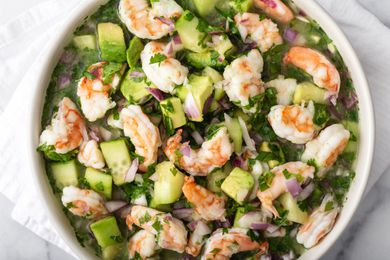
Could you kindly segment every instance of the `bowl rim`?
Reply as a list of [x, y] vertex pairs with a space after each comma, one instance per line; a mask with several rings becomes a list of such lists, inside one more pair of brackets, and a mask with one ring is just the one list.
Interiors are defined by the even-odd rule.
[[[45, 96], [49, 80], [55, 65], [58, 61], [60, 54], [68, 42], [74, 30], [84, 18], [90, 15], [108, 0], [86, 0], [80, 2], [71, 12], [63, 24], [58, 27], [58, 33], [48, 44], [37, 60], [38, 72], [32, 84], [32, 95], [28, 103], [28, 115], [27, 128], [29, 132], [26, 136], [25, 141], [27, 148], [27, 162], [31, 172], [33, 183], [40, 199], [43, 203], [48, 217], [54, 228], [69, 247], [80, 259], [97, 259], [92, 251], [82, 247], [75, 238], [74, 232], [52, 191], [46, 174], [42, 174], [45, 170], [42, 156], [35, 150], [38, 144], [41, 128], [36, 119], [41, 118]], [[352, 75], [355, 88], [359, 97], [359, 129], [361, 129], [364, 121], [365, 138], [364, 143], [359, 145], [358, 159], [362, 159], [359, 175], [354, 181], [348, 193], [348, 198], [354, 190], [353, 198], [346, 201], [335, 226], [322, 242], [305, 252], [299, 259], [316, 259], [321, 257], [336, 241], [348, 224], [357, 208], [363, 195], [368, 179], [372, 162], [374, 147], [375, 134], [374, 113], [370, 91], [362, 66], [352, 46], [342, 31], [326, 11], [314, 1], [300, 0], [291, 0], [296, 4], [319, 24], [333, 41]], [[346, 62], [346, 56], [349, 62]], [[348, 210], [345, 209], [348, 204]], [[364, 155], [362, 149], [364, 147]]]

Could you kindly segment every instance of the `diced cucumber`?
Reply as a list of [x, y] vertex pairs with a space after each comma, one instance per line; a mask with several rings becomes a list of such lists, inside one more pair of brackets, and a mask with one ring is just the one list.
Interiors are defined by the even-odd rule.
[[127, 60], [127, 62], [130, 68], [131, 69], [136, 67], [140, 58], [140, 55], [142, 51], [144, 48], [144, 46], [142, 42], [138, 37], [134, 36], [131, 40], [129, 44], [129, 46], [126, 52]]
[[80, 50], [88, 49], [95, 50], [97, 49], [96, 43], [96, 39], [95, 35], [81, 35], [79, 36], [74, 36], [73, 41], [73, 45]]
[[61, 189], [67, 186], [77, 186], [78, 184], [78, 169], [75, 160], [72, 160], [67, 162], [51, 163], [50, 166], [52, 171], [53, 177], [55, 181], [55, 185], [60, 189]]
[[141, 104], [149, 100], [152, 96], [148, 90], [146, 89], [149, 88], [154, 88], [155, 86], [151, 84], [150, 86], [143, 80], [138, 80], [130, 76], [131, 73], [138, 70], [136, 70], [130, 69], [126, 74], [120, 86], [120, 91], [121, 89], [122, 94], [128, 101], [133, 102], [139, 104]]
[[228, 173], [221, 170], [216, 170], [208, 175], [207, 178], [207, 188], [211, 191], [217, 193], [221, 192], [221, 185], [223, 181], [228, 175]]
[[254, 180], [251, 174], [245, 171], [240, 168], [237, 167], [232, 170], [228, 177], [226, 177], [221, 186], [222, 191], [224, 192], [230, 197], [236, 201], [240, 204], [242, 204], [243, 203], [250, 192], [254, 184]]
[[200, 42], [208, 36], [205, 32], [200, 32], [197, 28], [199, 23], [199, 19], [193, 14], [190, 11], [186, 10], [178, 20], [175, 25], [175, 27], [179, 35], [184, 47], [185, 48], [194, 52], [199, 53], [204, 52], [207, 48]]
[[240, 218], [246, 213], [246, 211], [244, 207], [238, 207], [235, 215], [233, 227], [240, 227], [239, 222]]
[[303, 102], [307, 102], [311, 100], [316, 103], [325, 104], [329, 103], [326, 97], [326, 90], [318, 87], [312, 83], [310, 82], [303, 82], [299, 84], [298, 84], [295, 90], [293, 100], [294, 104], [300, 104]]
[[121, 233], [118, 227], [115, 217], [111, 216], [104, 218], [97, 221], [91, 224], [90, 227], [96, 239], [98, 244], [104, 249], [110, 246], [119, 244], [123, 242], [122, 234]]
[[87, 181], [90, 185], [91, 188], [95, 191], [104, 195], [107, 199], [111, 199], [112, 189], [112, 176], [104, 173], [104, 172], [97, 170], [93, 168], [87, 168], [84, 176]]
[[131, 164], [131, 160], [127, 145], [125, 139], [119, 139], [115, 140], [106, 142], [102, 142], [100, 145], [103, 155], [108, 166], [110, 168], [114, 183], [117, 185], [121, 185], [124, 184], [125, 176]]
[[303, 224], [307, 221], [308, 216], [307, 212], [302, 211], [299, 207], [296, 201], [293, 197], [289, 192], [285, 192], [287, 193], [282, 194], [278, 200], [282, 205], [284, 209], [288, 210], [287, 219], [293, 222]]
[[342, 123], [347, 130], [350, 131], [351, 134], [350, 139], [348, 143], [343, 152], [344, 153], [352, 153], [357, 151], [358, 147], [359, 130], [359, 124], [356, 122], [349, 121], [345, 120], [343, 120]]
[[155, 199], [153, 197], [149, 204], [149, 207], [156, 209], [160, 211], [166, 212], [170, 212], [172, 209], [171, 205], [169, 204], [157, 204]]
[[99, 23], [97, 26], [99, 46], [101, 54], [101, 59], [106, 61], [121, 62], [126, 62], [126, 46], [124, 38], [123, 30], [119, 25], [112, 23]]
[[204, 17], [208, 15], [214, 11], [217, 3], [220, 0], [193, 0], [193, 1], [198, 12], [200, 16]]
[[203, 77], [204, 76], [207, 76], [211, 78], [212, 82], [215, 83], [219, 82], [223, 80], [223, 76], [216, 70], [210, 67], [205, 67], [202, 72]]
[[209, 52], [198, 53], [192, 52], [188, 52], [186, 55], [186, 59], [189, 64], [198, 69], [201, 69], [207, 67], [207, 66], [215, 68], [222, 68], [226, 66], [227, 64], [226, 60], [222, 61], [217, 60], [219, 56], [218, 52], [214, 51], [207, 51]]
[[218, 52], [220, 56], [226, 57], [233, 53], [235, 48], [233, 44], [231, 42], [227, 35], [219, 35], [221, 36], [216, 36], [214, 37], [219, 37], [218, 41], [219, 41], [213, 48], [214, 50]]
[[243, 137], [242, 129], [240, 125], [239, 120], [236, 118], [231, 118], [231, 120], [229, 121], [225, 121], [225, 123], [229, 133], [229, 135], [233, 141], [234, 146], [234, 150], [236, 153], [240, 153], [242, 149], [242, 145]]
[[173, 203], [179, 199], [182, 193], [182, 187], [184, 183], [184, 174], [177, 169], [171, 161], [165, 161], [158, 164], [155, 169], [155, 173], [158, 177], [157, 181], [154, 184], [154, 194], [153, 198], [156, 205], [167, 204]]
[[231, 7], [232, 6], [235, 10], [235, 11], [243, 13], [243, 12], [247, 12], [251, 10], [253, 6], [253, 0], [242, 0], [238, 1], [234, 0], [230, 0]]
[[179, 98], [175, 97], [171, 97], [160, 102], [160, 107], [164, 117], [170, 118], [175, 129], [180, 127], [186, 124], [186, 119], [183, 108], [182, 104]]
[[102, 256], [103, 260], [109, 260], [122, 259], [126, 252], [126, 247], [125, 243], [118, 243], [120, 244], [115, 244], [102, 249]]
[[353, 134], [357, 139], [359, 136], [359, 124], [356, 122], [349, 121], [345, 120], [343, 120], [342, 123], [346, 129], [350, 131], [352, 135]]

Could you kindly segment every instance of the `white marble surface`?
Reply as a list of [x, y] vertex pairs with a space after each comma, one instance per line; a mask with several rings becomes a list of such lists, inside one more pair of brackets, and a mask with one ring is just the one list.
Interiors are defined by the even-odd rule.
[[[348, 228], [331, 249], [323, 258], [327, 260], [334, 259], [390, 259], [390, 240], [388, 236], [390, 229], [389, 219], [390, 213], [390, 195], [390, 170], [381, 177], [381, 178], [368, 194], [362, 202]], [[74, 259], [60, 249], [41, 239], [28, 230], [13, 221], [10, 216], [13, 204], [0, 194], [0, 259], [6, 259], [10, 260], [19, 259], [33, 259], [50, 260]], [[26, 0], [10, 1], [0, 0], [0, 25], [16, 15], [20, 12], [27, 9], [35, 4], [45, 0]], [[381, 4], [389, 0], [360, 0], [361, 3], [374, 13], [388, 26], [390, 25], [390, 9], [384, 11]], [[5, 102], [0, 102], [0, 112], [5, 108]]]

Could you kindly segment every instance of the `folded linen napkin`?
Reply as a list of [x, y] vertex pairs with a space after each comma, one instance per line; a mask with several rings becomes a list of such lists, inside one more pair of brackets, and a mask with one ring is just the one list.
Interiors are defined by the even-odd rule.
[[[51, 0], [38, 5], [5, 25], [0, 26], [0, 92], [0, 112], [7, 102], [9, 104], [0, 116], [0, 137], [0, 191], [16, 204], [11, 217], [37, 234], [44, 239], [73, 254], [51, 226], [39, 202], [36, 198], [34, 189], [31, 185], [29, 170], [23, 164], [23, 145], [18, 137], [24, 134], [25, 111], [23, 98], [29, 95], [29, 83], [35, 76], [35, 69], [40, 63], [36, 60], [42, 48], [54, 31], [57, 24], [65, 20], [66, 14], [78, 4], [78, 0]], [[388, 145], [390, 136], [390, 108], [390, 88], [387, 84], [390, 80], [390, 74], [386, 71], [390, 66], [390, 51], [387, 46], [390, 41], [390, 30], [378, 19], [358, 2], [354, 0], [317, 0], [335, 19], [347, 35], [358, 54], [368, 77], [375, 107], [377, 136], [374, 163], [368, 189], [377, 181], [380, 176], [390, 166], [390, 146]], [[364, 5], [369, 6], [373, 10], [386, 10], [386, 8], [373, 8], [374, 0], [360, 0]], [[386, 5], [390, 11], [390, 2], [380, 1]], [[380, 13], [379, 17], [387, 17], [385, 13]], [[14, 91], [12, 99], [9, 98]]]

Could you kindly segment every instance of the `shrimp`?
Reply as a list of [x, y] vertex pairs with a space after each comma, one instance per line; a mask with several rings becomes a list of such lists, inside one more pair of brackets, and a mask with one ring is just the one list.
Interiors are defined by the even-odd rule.
[[311, 100], [308, 106], [309, 107], [305, 107], [297, 105], [288, 105], [290, 106], [277, 105], [272, 107], [270, 112], [268, 115], [268, 120], [272, 128], [277, 136], [284, 138], [295, 144], [302, 144], [306, 143], [311, 140], [314, 136], [315, 132], [315, 127], [313, 122], [314, 110], [314, 106]]
[[[263, 70], [263, 60], [259, 50], [253, 49], [246, 55], [240, 57], [234, 60], [230, 65], [226, 67], [224, 73], [223, 72], [224, 80], [223, 87], [230, 100], [234, 103], [242, 107], [247, 107], [250, 103], [250, 99], [264, 92], [263, 83], [261, 79], [261, 73]], [[247, 108], [249, 112], [255, 112], [257, 107], [250, 107], [252, 108]]]
[[136, 105], [130, 105], [126, 108], [122, 109], [120, 113], [120, 117], [123, 123], [124, 134], [129, 137], [131, 141], [135, 147], [135, 151], [138, 155], [143, 156], [144, 160], [140, 165], [139, 168], [142, 171], [147, 171], [148, 166], [156, 162], [158, 152], [158, 148], [161, 144], [160, 134], [158, 129], [143, 112], [140, 106]]
[[[253, 41], [262, 53], [266, 52], [275, 45], [282, 44], [283, 40], [279, 32], [278, 26], [269, 19], [265, 19], [261, 20], [259, 14], [251, 13], [239, 13], [234, 16], [235, 23], [243, 41], [245, 42], [249, 42]], [[249, 39], [246, 38], [249, 36]]]
[[214, 232], [208, 240], [206, 244], [204, 253], [201, 259], [204, 260], [226, 260], [230, 259], [232, 255], [240, 252], [249, 251], [258, 251], [255, 257], [259, 257], [263, 254], [268, 250], [268, 243], [266, 242], [261, 243], [254, 241], [247, 235], [248, 229], [240, 228], [230, 228], [227, 233], [220, 229]]
[[120, 19], [127, 27], [130, 32], [140, 38], [153, 40], [161, 38], [174, 32], [174, 19], [180, 17], [184, 10], [173, 0], [165, 0], [153, 1], [151, 8], [149, 5], [149, 1], [145, 0], [121, 0], [118, 7]]
[[187, 242], [187, 231], [183, 223], [179, 220], [171, 216], [171, 214], [164, 213], [153, 209], [142, 206], [133, 206], [130, 213], [126, 218], [126, 223], [131, 230], [133, 224], [157, 236], [157, 244], [162, 248], [172, 250], [180, 253], [184, 252]]
[[315, 210], [311, 213], [306, 223], [305, 223], [300, 227], [298, 232], [296, 238], [299, 243], [304, 245], [305, 248], [310, 248], [314, 246], [333, 228], [335, 221], [340, 209], [330, 194], [327, 194], [324, 198], [320, 206]]
[[280, 0], [254, 0], [254, 5], [268, 15], [280, 22], [284, 24], [288, 24], [294, 17], [294, 15], [292, 11]]
[[323, 129], [320, 133], [316, 138], [306, 144], [306, 146], [301, 158], [304, 161], [309, 161], [310, 159], [314, 159], [318, 167], [329, 168], [337, 159], [338, 155], [341, 154], [348, 143], [350, 136], [350, 132], [344, 128], [343, 124], [334, 124]]
[[128, 249], [129, 255], [131, 259], [134, 259], [137, 253], [139, 254], [139, 255], [142, 259], [146, 259], [154, 255], [156, 251], [159, 248], [156, 242], [156, 236], [152, 233], [145, 230], [141, 230], [132, 236], [128, 244]]
[[186, 248], [186, 252], [191, 255], [195, 257], [198, 256], [205, 241], [205, 236], [211, 233], [212, 232], [210, 228], [205, 222], [201, 221], [196, 221], [196, 226], [193, 232], [192, 232], [188, 241], [188, 244]]
[[323, 54], [316, 50], [310, 48], [302, 47], [292, 47], [285, 55], [283, 60], [284, 64], [292, 64], [297, 67], [303, 70], [313, 77], [313, 80], [316, 85], [327, 90], [326, 95], [327, 98], [332, 97], [333, 104], [337, 98], [340, 87], [340, 74], [336, 68]]
[[182, 190], [184, 195], [189, 202], [193, 204], [196, 212], [200, 215], [202, 219], [209, 221], [214, 220], [220, 220], [225, 221], [225, 201], [222, 197], [218, 196], [212, 192], [201, 186], [196, 184], [194, 178], [186, 176]]
[[81, 114], [78, 110], [76, 106], [70, 98], [64, 97], [60, 102], [58, 106], [58, 111], [54, 115], [51, 122], [41, 134], [40, 139], [40, 145], [53, 145], [55, 149], [56, 153], [63, 154], [73, 150], [77, 148], [81, 145], [84, 140], [88, 140], [88, 136], [84, 120]]
[[297, 82], [296, 79], [288, 78], [286, 79], [282, 76], [277, 77], [279, 78], [270, 81], [265, 84], [267, 89], [268, 88], [275, 88], [277, 92], [277, 104], [282, 105], [288, 105], [292, 103], [294, 93], [297, 86]]
[[301, 176], [305, 180], [308, 178], [313, 178], [314, 176], [315, 168], [306, 164], [302, 162], [297, 161], [295, 162], [289, 162], [279, 166], [272, 169], [271, 172], [274, 175], [271, 183], [267, 189], [263, 191], [259, 190], [257, 196], [261, 202], [263, 207], [269, 211], [273, 213], [273, 215], [279, 217], [279, 214], [273, 205], [273, 200], [277, 199], [281, 194], [288, 191], [286, 184], [286, 178], [283, 173], [286, 169], [290, 173], [295, 174]]
[[76, 187], [72, 186], [68, 186], [63, 189], [63, 194], [61, 198], [62, 204], [69, 209], [69, 211], [75, 215], [91, 219], [97, 218], [104, 215], [108, 213], [108, 212], [104, 205], [104, 201], [102, 197], [97, 193], [92, 190], [84, 189], [80, 189]]
[[[223, 126], [215, 133], [211, 139], [204, 142], [199, 150], [195, 150], [191, 149], [188, 142], [184, 143], [180, 143], [182, 139], [182, 129], [178, 130], [175, 135], [168, 139], [164, 151], [169, 160], [190, 174], [196, 176], [207, 176], [210, 172], [216, 168], [222, 167], [230, 158], [230, 157], [233, 152], [233, 146], [230, 141], [228, 132], [226, 127]], [[189, 151], [188, 154], [180, 154], [185, 150]]]
[[78, 155], [78, 160], [87, 167], [91, 167], [97, 169], [101, 169], [105, 166], [105, 162], [101, 151], [98, 146], [98, 143], [94, 140], [90, 140], [86, 142], [84, 142], [81, 146], [80, 151]]
[[[173, 41], [169, 43], [159, 42], [155, 41], [151, 41], [146, 45], [144, 49], [141, 53], [141, 58], [142, 68], [148, 79], [159, 89], [164, 92], [172, 93], [177, 85], [182, 85], [187, 78], [188, 72], [188, 67], [182, 66], [180, 62], [174, 58], [175, 53], [177, 48]], [[152, 58], [159, 54], [164, 55], [161, 57], [167, 58], [159, 62], [152, 63]]]
[[92, 75], [88, 77], [86, 75], [80, 79], [78, 83], [77, 94], [80, 99], [81, 108], [86, 118], [91, 122], [93, 122], [103, 117], [107, 111], [115, 107], [116, 103], [110, 99], [110, 91], [118, 86], [120, 81], [121, 76], [123, 73], [123, 68], [121, 71], [114, 74], [110, 83], [105, 83], [103, 79], [103, 67], [109, 63], [106, 62], [99, 62], [92, 65], [86, 70]]

